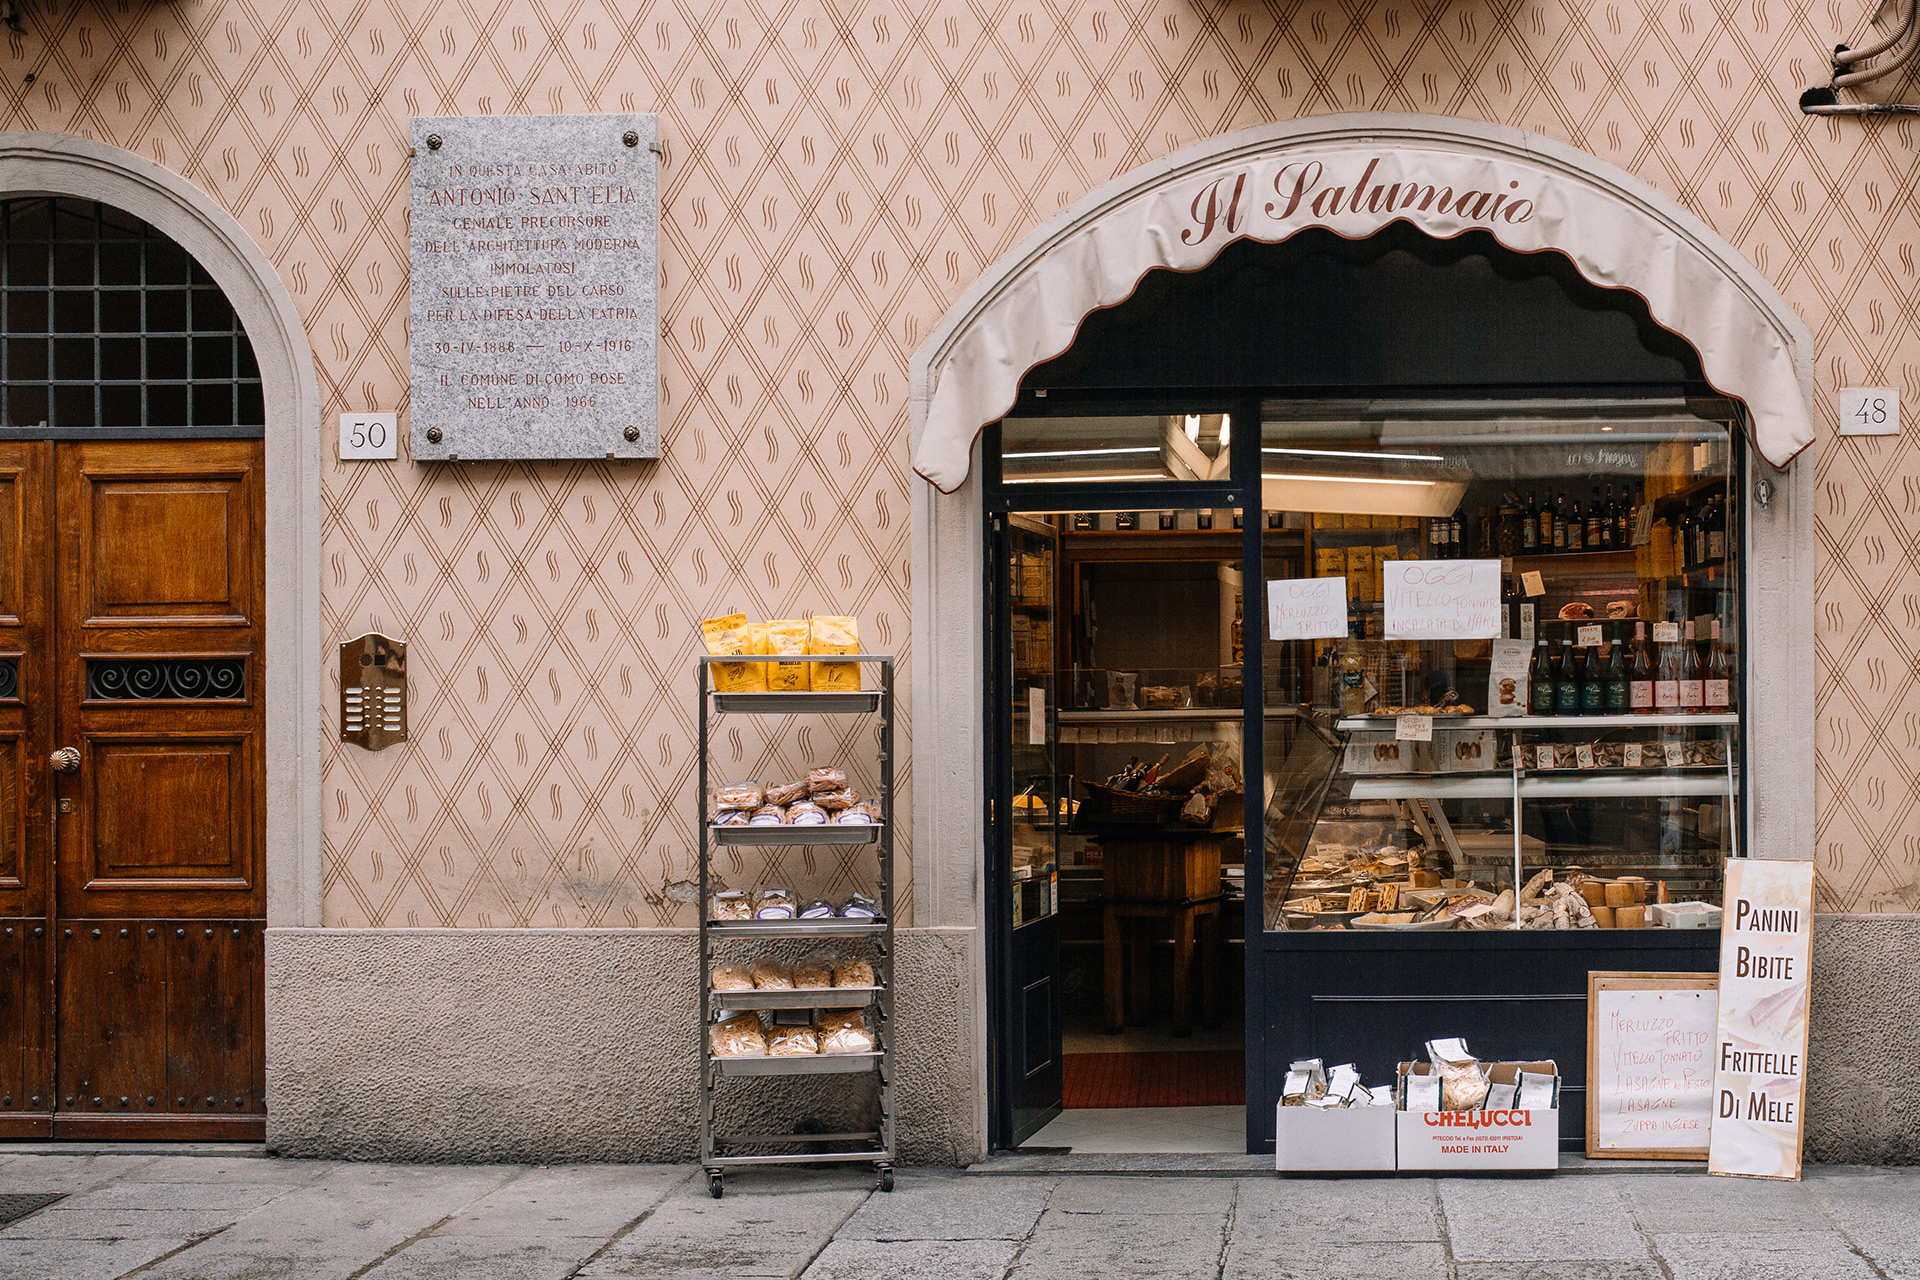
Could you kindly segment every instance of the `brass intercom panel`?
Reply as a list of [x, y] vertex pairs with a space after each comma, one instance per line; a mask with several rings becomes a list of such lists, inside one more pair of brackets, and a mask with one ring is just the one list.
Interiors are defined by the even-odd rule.
[[341, 740], [374, 752], [407, 740], [406, 642], [373, 632], [340, 645], [341, 713]]

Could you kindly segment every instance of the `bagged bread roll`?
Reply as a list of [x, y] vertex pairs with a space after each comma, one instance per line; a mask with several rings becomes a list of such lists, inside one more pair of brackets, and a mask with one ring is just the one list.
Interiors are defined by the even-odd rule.
[[788, 807], [788, 822], [792, 825], [800, 826], [823, 825], [830, 821], [829, 815], [823, 808], [809, 800], [796, 801]]
[[[802, 655], [807, 653], [812, 628], [807, 620], [778, 620], [767, 623], [768, 652], [774, 655]], [[816, 664], [800, 662], [774, 663], [766, 665], [767, 687], [772, 692], [809, 691], [812, 687], [811, 670]]]
[[804, 780], [773, 785], [766, 788], [764, 800], [766, 804], [785, 806], [806, 798], [809, 794], [807, 783]]
[[834, 966], [832, 959], [814, 952], [797, 963], [791, 972], [791, 980], [795, 989], [827, 988], [833, 986]]
[[812, 801], [821, 808], [831, 811], [845, 810], [860, 802], [860, 795], [856, 788], [846, 787], [839, 790], [815, 794]]
[[767, 1053], [772, 1056], [810, 1056], [820, 1053], [818, 1036], [812, 1026], [775, 1026], [766, 1038]]
[[869, 1053], [877, 1049], [877, 1039], [869, 1028], [863, 1010], [823, 1011], [816, 1020], [815, 1027], [819, 1052], [825, 1054]]
[[757, 1014], [749, 1012], [729, 1017], [710, 1028], [710, 1041], [712, 1052], [716, 1057], [745, 1056], [764, 1056], [769, 1049]]
[[837, 962], [833, 967], [833, 978], [832, 985], [836, 987], [872, 987], [876, 985], [874, 971], [870, 962], [860, 959], [853, 959]]
[[844, 789], [848, 785], [845, 771], [832, 767], [817, 767], [809, 770], [806, 780], [809, 792], [815, 796]]
[[[767, 653], [767, 632], [765, 623], [748, 623], [743, 613], [734, 613], [700, 622], [708, 654], [715, 656]], [[713, 663], [712, 670], [715, 690], [719, 692], [764, 692], [768, 688], [765, 663]]]
[[724, 963], [715, 966], [711, 972], [711, 985], [715, 991], [738, 991], [755, 989], [751, 969], [746, 966]]
[[784, 825], [788, 818], [785, 809], [778, 805], [765, 805], [753, 811], [749, 818], [749, 825], [756, 826]]
[[[809, 654], [840, 654], [860, 652], [856, 618], [840, 616], [817, 616], [812, 619], [808, 650]], [[812, 689], [816, 691], [857, 692], [861, 687], [860, 663], [813, 663], [812, 668]]]
[[758, 782], [746, 782], [721, 786], [716, 790], [715, 806], [717, 810], [755, 810], [765, 804], [764, 791]]
[[837, 824], [854, 825], [871, 825], [875, 820], [868, 806], [863, 803], [855, 803], [835, 814], [833, 821]]
[[752, 961], [750, 972], [754, 988], [764, 990], [792, 990], [794, 985], [790, 971], [774, 957], [763, 955]]

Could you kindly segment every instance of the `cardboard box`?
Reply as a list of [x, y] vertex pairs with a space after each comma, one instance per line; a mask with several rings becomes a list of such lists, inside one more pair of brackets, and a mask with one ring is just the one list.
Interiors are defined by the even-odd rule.
[[1332, 1109], [1278, 1106], [1276, 1122], [1276, 1169], [1280, 1171], [1314, 1172], [1325, 1171], [1390, 1171], [1396, 1168], [1396, 1108], [1377, 1106]]
[[1442, 773], [1494, 771], [1498, 763], [1498, 730], [1477, 730], [1436, 729], [1433, 741], [1434, 771]]
[[1429, 744], [1396, 739], [1393, 731], [1357, 731], [1352, 734], [1345, 748], [1343, 767], [1346, 774], [1363, 776], [1425, 771], [1430, 763]]
[[[1520, 1111], [1414, 1112], [1396, 1110], [1396, 1168], [1403, 1170], [1554, 1170], [1559, 1164], [1559, 1109]], [[1520, 1071], [1558, 1075], [1557, 1063], [1549, 1062], [1497, 1062], [1488, 1064], [1490, 1079], [1497, 1084], [1514, 1084]], [[1405, 1076], [1431, 1074], [1432, 1063], [1401, 1063], [1399, 1090], [1404, 1097]]]

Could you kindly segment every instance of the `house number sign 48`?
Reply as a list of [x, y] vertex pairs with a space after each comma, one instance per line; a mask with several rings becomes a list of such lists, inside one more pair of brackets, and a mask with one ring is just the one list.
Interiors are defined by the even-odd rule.
[[1896, 389], [1879, 387], [1847, 387], [1840, 389], [1838, 396], [1839, 431], [1841, 435], [1870, 436], [1899, 434], [1899, 393]]

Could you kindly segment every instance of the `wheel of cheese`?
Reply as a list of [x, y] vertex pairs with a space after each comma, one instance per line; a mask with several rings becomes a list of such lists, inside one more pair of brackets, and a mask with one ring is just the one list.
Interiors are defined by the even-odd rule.
[[1624, 929], [1646, 927], [1646, 907], [1637, 905], [1621, 907], [1614, 910], [1614, 927]]

